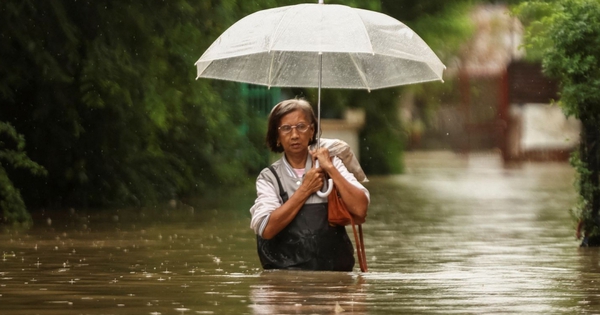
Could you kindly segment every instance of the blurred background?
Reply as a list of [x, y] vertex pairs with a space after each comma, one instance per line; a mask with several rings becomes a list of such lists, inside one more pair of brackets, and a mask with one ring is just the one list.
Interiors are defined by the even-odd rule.
[[207, 79], [196, 80], [195, 62], [218, 36], [239, 19], [260, 10], [304, 2], [288, 0], [171, 0], [167, 1], [97, 0], [0, 0], [0, 243], [0, 309], [2, 314], [326, 314], [342, 312], [361, 314], [599, 314], [600, 251], [579, 249], [575, 234], [576, 221], [582, 221], [584, 235], [600, 235], [597, 213], [600, 208], [600, 106], [599, 4], [597, 0], [509, 1], [461, 0], [366, 0], [324, 1], [386, 13], [409, 26], [428, 44], [447, 67], [442, 81], [372, 91], [324, 89], [322, 97], [323, 137], [342, 138], [351, 145], [370, 181], [365, 184], [371, 194], [368, 220], [364, 226], [369, 273], [263, 272], [255, 252], [256, 237], [249, 225], [256, 175], [275, 158], [265, 146], [266, 120], [271, 108], [281, 100], [302, 96], [316, 106], [316, 89], [265, 87]]
[[[252, 184], [259, 171], [272, 159], [264, 144], [266, 118], [271, 108], [281, 100], [301, 96], [316, 104], [315, 89], [281, 89], [195, 78], [194, 62], [225, 29], [246, 15], [265, 8], [302, 3], [290, 0], [220, 1], [197, 0], [149, 1], [53, 1], [5, 0], [0, 5], [0, 152], [5, 152], [0, 166], [1, 196], [4, 222], [31, 225], [30, 213], [42, 210], [97, 209], [185, 204], [191, 198], [214, 196], [215, 191]], [[577, 143], [579, 124], [575, 119], [566, 119], [559, 107], [549, 105], [557, 95], [557, 83], [542, 74], [540, 62], [527, 60], [522, 44], [524, 27], [509, 10], [522, 1], [405, 1], [353, 0], [329, 2], [383, 12], [407, 24], [431, 46], [446, 66], [444, 81], [371, 91], [323, 90], [324, 137], [342, 138], [352, 145], [367, 175], [396, 174], [404, 172], [404, 152], [422, 150], [449, 150], [463, 155], [481, 152], [500, 155], [505, 162], [533, 160], [566, 160]]]

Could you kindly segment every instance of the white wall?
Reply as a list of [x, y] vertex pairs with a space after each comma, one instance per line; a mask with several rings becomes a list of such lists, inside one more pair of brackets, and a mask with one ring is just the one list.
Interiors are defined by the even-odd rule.
[[572, 117], [567, 119], [561, 109], [558, 105], [542, 104], [524, 104], [521, 109], [522, 125], [521, 148], [523, 151], [544, 149], [568, 149], [572, 148], [578, 144], [580, 135], [580, 122], [576, 119]]
[[358, 160], [360, 161], [359, 145], [360, 145], [359, 133], [364, 124], [364, 111], [360, 110], [348, 110], [345, 114], [343, 119], [321, 119], [322, 138], [340, 139], [349, 144]]

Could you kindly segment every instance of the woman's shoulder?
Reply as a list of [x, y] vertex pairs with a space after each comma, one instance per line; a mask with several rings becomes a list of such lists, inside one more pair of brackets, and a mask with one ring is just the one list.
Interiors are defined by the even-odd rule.
[[[275, 179], [274, 175], [281, 176], [280, 174], [282, 170], [283, 164], [281, 159], [279, 159], [268, 166], [262, 169], [260, 173], [259, 174], [258, 179], [266, 179], [270, 181], [274, 179]], [[272, 173], [275, 172], [276, 174]]]

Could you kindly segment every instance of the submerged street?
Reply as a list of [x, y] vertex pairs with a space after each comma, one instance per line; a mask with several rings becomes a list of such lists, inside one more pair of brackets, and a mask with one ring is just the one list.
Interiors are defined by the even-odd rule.
[[73, 211], [61, 217], [41, 217], [32, 231], [3, 233], [0, 237], [3, 255], [0, 263], [0, 308], [2, 314], [332, 314], [341, 312], [349, 314], [591, 314], [600, 312], [600, 296], [597, 284], [600, 280], [600, 254], [597, 249], [580, 249], [574, 237], [574, 224], [567, 210], [577, 201], [573, 185], [574, 171], [567, 162], [526, 163], [504, 166], [499, 156], [491, 154], [463, 156], [447, 152], [406, 153], [406, 173], [392, 176], [370, 176], [366, 186], [372, 194], [367, 222], [363, 225], [369, 272], [339, 273], [262, 271], [256, 254], [255, 237], [249, 227], [249, 209], [253, 200], [254, 189], [235, 193], [218, 205], [200, 204], [168, 210], [131, 210], [100, 217]]

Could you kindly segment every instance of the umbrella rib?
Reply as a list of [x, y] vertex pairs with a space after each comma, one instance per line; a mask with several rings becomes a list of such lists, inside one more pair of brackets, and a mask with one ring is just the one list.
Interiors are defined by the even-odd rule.
[[272, 49], [277, 38], [275, 35], [278, 34], [278, 30], [279, 30], [281, 25], [282, 25], [284, 20], [286, 20], [286, 16], [288, 15], [291, 10], [287, 9], [286, 9], [284, 14], [282, 14], [280, 19], [278, 22], [277, 26], [275, 27], [273, 32], [270, 37], [272, 39], [270, 43], [268, 48], [268, 52], [270, 53]]
[[349, 54], [350, 57], [354, 65], [356, 70], [358, 71], [359, 75], [369, 93], [371, 90], [371, 89], [368, 82], [366, 77], [363, 71], [360, 69], [358, 64], [354, 56], [354, 54]]
[[272, 76], [273, 64], [275, 56], [275, 53], [273, 52], [269, 52], [269, 53], [271, 56], [271, 60], [270, 65], [268, 69], [268, 78], [267, 85], [269, 89], [270, 89], [272, 82]]
[[271, 60], [270, 65], [268, 69], [268, 80], [267, 84], [268, 88], [270, 88], [272, 84], [272, 79], [273, 81], [272, 74], [273, 69], [275, 54], [272, 50], [278, 37], [275, 35], [277, 35], [280, 28], [290, 11], [289, 9], [286, 9], [279, 20], [270, 37], [272, 39], [269, 44], [269, 47], [267, 47], [267, 51], [270, 56], [271, 54]]
[[357, 10], [351, 10], [354, 14], [358, 16], [361, 22], [362, 21], [361, 25], [362, 24], [365, 35], [367, 37], [371, 51], [372, 54], [375, 55], [375, 51], [374, 51], [370, 37], [365, 25], [364, 21], [360, 15]]

